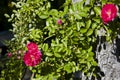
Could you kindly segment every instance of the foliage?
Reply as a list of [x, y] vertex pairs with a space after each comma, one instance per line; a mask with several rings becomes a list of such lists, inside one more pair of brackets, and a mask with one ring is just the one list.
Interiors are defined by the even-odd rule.
[[[62, 80], [68, 80], [73, 78], [73, 74], [77, 71], [82, 71], [87, 76], [91, 76], [97, 77], [97, 75], [95, 72], [97, 64], [95, 60], [95, 51], [94, 47], [96, 44], [96, 40], [98, 35], [98, 31], [102, 29], [106, 30], [105, 34], [101, 34], [106, 37], [107, 41], [111, 41], [113, 37], [117, 34], [118, 34], [116, 30], [118, 28], [110, 27], [106, 27], [110, 25], [104, 25], [100, 17], [101, 8], [107, 1], [102, 1], [90, 0], [90, 4], [86, 4], [86, 0], [83, 0], [74, 4], [70, 0], [66, 0], [62, 6], [58, 9], [51, 7], [52, 1], [44, 0], [27, 0], [26, 2], [22, 1], [20, 1], [15, 4], [17, 9], [18, 10], [13, 10], [13, 14], [10, 16], [8, 15], [9, 19], [7, 20], [12, 22], [13, 29], [11, 30], [14, 34], [14, 38], [9, 42], [8, 43], [9, 50], [7, 51], [12, 53], [12, 57], [8, 58], [9, 60], [5, 63], [6, 69], [2, 70], [2, 75], [1, 79], [6, 80], [12, 80], [21, 79], [23, 75], [25, 69], [28, 68], [34, 73], [35, 73], [33, 79], [38, 80], [51, 80], [55, 79]], [[29, 42], [34, 42], [38, 45], [40, 50], [42, 54], [42, 62], [34, 67], [30, 67], [25, 65], [23, 62], [23, 57], [26, 51], [27, 51], [26, 44]], [[62, 20], [62, 23], [60, 24], [57, 23], [58, 20]], [[20, 56], [20, 58], [17, 57]], [[117, 25], [120, 23], [116, 24]], [[14, 79], [13, 78], [14, 75]]]

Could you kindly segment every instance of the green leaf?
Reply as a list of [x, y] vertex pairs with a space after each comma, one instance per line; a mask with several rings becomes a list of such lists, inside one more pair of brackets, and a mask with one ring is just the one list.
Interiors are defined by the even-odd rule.
[[94, 56], [94, 53], [93, 52], [89, 52], [89, 56], [92, 57]]
[[69, 63], [64, 66], [64, 70], [68, 72], [66, 73], [71, 73], [72, 72], [72, 68], [70, 64]]
[[93, 18], [94, 21], [98, 23], [100, 23], [100, 18]]
[[59, 58], [60, 57], [62, 56], [58, 53], [56, 52], [55, 51], [54, 56]]
[[95, 29], [95, 36], [99, 35], [98, 34], [98, 29]]
[[77, 11], [77, 4], [73, 4], [75, 5], [72, 5], [72, 9], [73, 11]]
[[53, 53], [47, 52], [44, 53], [48, 56], [53, 56]]
[[80, 28], [80, 23], [79, 22], [75, 23], [77, 24], [77, 29], [79, 32]]
[[88, 13], [82, 11], [82, 12], [77, 13], [79, 14], [79, 16], [83, 17], [87, 17], [88, 15]]
[[59, 34], [64, 34], [66, 32], [63, 30], [58, 31], [61, 33]]
[[66, 55], [71, 55], [71, 50], [69, 48], [66, 52]]
[[32, 72], [35, 73], [36, 71], [37, 70], [33, 69]]
[[84, 35], [83, 37], [80, 37], [80, 40], [85, 40], [85, 39]]
[[68, 33], [67, 36], [69, 36], [73, 34], [73, 30], [68, 31], [70, 32], [66, 32]]
[[85, 0], [83, 0], [79, 3], [80, 9], [81, 10], [85, 9], [84, 8], [84, 6], [83, 6], [85, 2]]
[[43, 15], [39, 15], [39, 17], [42, 19], [44, 19], [48, 18], [48, 15], [42, 14]]
[[105, 3], [106, 5], [106, 2], [109, 0], [101, 0], [102, 4], [102, 7]]
[[81, 9], [80, 4], [79, 6], [79, 2], [78, 2], [74, 5], [76, 5], [78, 11], [82, 10]]
[[74, 42], [78, 42], [79, 40], [79, 38], [78, 37], [74, 37], [73, 40]]
[[91, 66], [90, 62], [87, 62], [87, 67], [89, 70]]
[[92, 61], [91, 64], [95, 66], [99, 66], [98, 65], [96, 61]]
[[48, 50], [48, 44], [45, 43], [43, 46], [43, 50], [46, 51]]
[[56, 9], [52, 9], [51, 11], [50, 9], [49, 15], [51, 15], [58, 16], [58, 11]]
[[3, 15], [7, 18], [9, 18], [11, 17], [7, 14], [5, 14]]
[[67, 13], [68, 11], [68, 6], [65, 6], [64, 8], [64, 12]]
[[91, 29], [95, 29], [97, 26], [96, 22], [95, 24], [94, 22], [91, 27], [93, 28]]
[[51, 7], [51, 3], [49, 1], [46, 6], [46, 8], [50, 8]]
[[106, 36], [106, 41], [110, 41], [111, 39], [111, 37], [110, 36]]
[[90, 11], [91, 6], [87, 5], [88, 6], [85, 6], [83, 11], [87, 12]]
[[93, 6], [96, 0], [90, 0], [90, 5]]
[[53, 77], [52, 73], [50, 76], [49, 74], [48, 80], [54, 80]]
[[58, 50], [58, 52], [60, 52], [64, 51], [64, 49], [62, 45]]
[[92, 39], [89, 37], [87, 37], [87, 41], [90, 42], [91, 42]]
[[80, 26], [85, 26], [85, 23], [83, 22], [79, 22], [80, 24]]
[[97, 7], [94, 7], [94, 10], [97, 15], [100, 15], [101, 11], [101, 9], [98, 5]]
[[88, 36], [92, 35], [93, 31], [93, 29], [89, 29], [87, 33], [85, 34]]
[[88, 52], [91, 52], [92, 50], [92, 46], [90, 46], [88, 50]]
[[75, 18], [78, 19], [82, 19], [82, 17], [78, 14], [74, 14]]
[[86, 50], [82, 50], [82, 54], [86, 54], [87, 53]]
[[86, 21], [86, 28], [88, 29], [91, 25], [91, 20], [87, 20], [89, 21]]
[[67, 48], [67, 41], [63, 40], [62, 42], [65, 48]]
[[84, 28], [82, 28], [80, 29], [80, 33], [82, 33], [82, 34], [86, 32], [87, 32], [88, 29]]
[[71, 9], [69, 9], [69, 12], [72, 14], [75, 12]]

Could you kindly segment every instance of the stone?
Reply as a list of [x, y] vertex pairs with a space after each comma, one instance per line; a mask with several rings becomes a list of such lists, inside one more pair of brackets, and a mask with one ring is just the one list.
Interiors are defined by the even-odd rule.
[[[96, 51], [96, 57], [98, 61], [98, 64], [100, 68], [105, 75], [106, 76], [102, 76], [101, 79], [102, 80], [120, 80], [120, 66], [119, 57], [117, 56], [120, 56], [120, 44], [119, 46], [120, 42], [120, 38], [118, 38], [112, 42], [116, 42], [114, 43], [112, 43], [110, 44], [105, 41], [106, 42], [102, 41], [104, 43], [99, 42], [100, 44], [97, 45], [97, 47], [98, 48], [98, 46], [103, 46], [103, 44], [107, 44], [105, 45], [106, 47], [106, 49], [105, 49], [102, 47], [100, 51]], [[100, 38], [102, 37], [98, 37]], [[102, 39], [98, 39], [100, 40]], [[97, 49], [95, 49], [97, 50], [99, 49]]]
[[12, 32], [8, 31], [1, 31], [0, 34], [0, 47], [5, 46], [6, 46], [5, 41], [8, 40], [9, 40], [13, 38], [13, 36]]

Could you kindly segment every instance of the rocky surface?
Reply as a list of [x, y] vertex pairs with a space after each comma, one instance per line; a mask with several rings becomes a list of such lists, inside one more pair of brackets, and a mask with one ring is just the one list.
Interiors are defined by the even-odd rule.
[[7, 49], [5, 41], [8, 40], [10, 40], [13, 36], [12, 32], [8, 31], [0, 31], [0, 59], [1, 57], [1, 56], [5, 54], [7, 50], [5, 49]]
[[0, 47], [5, 46], [5, 42], [6, 40], [10, 40], [13, 36], [12, 32], [8, 31], [1, 31], [0, 34]]
[[96, 57], [98, 60], [98, 64], [101, 70], [103, 71], [104, 75], [105, 76], [101, 77], [101, 80], [120, 80], [120, 62], [119, 58], [120, 54], [120, 39], [118, 38], [115, 40], [114, 41], [112, 44], [110, 44], [106, 42], [104, 42], [104, 39], [103, 41], [101, 36], [99, 36], [99, 42], [97, 46]]

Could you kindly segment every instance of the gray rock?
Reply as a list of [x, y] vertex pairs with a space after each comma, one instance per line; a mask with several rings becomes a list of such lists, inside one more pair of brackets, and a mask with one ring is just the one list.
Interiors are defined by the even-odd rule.
[[[116, 39], [115, 41], [114, 39], [114, 43], [110, 44], [106, 42], [101, 41], [100, 41], [98, 45], [97, 46], [96, 57], [98, 60], [98, 64], [101, 70], [104, 72], [105, 76], [100, 79], [103, 80], [120, 80], [120, 64], [119, 59], [120, 51], [119, 53], [120, 47], [120, 45], [118, 45], [120, 41], [120, 39]], [[106, 46], [106, 49], [103, 48], [103, 44]], [[101, 49], [99, 52], [98, 49], [101, 45]], [[102, 40], [100, 38], [102, 37], [99, 37], [99, 40]], [[104, 43], [100, 43], [102, 42]]]
[[11, 40], [9, 39], [13, 38], [13, 36], [12, 32], [8, 31], [4, 31], [0, 32], [0, 47], [7, 45], [5, 43], [6, 40]]

